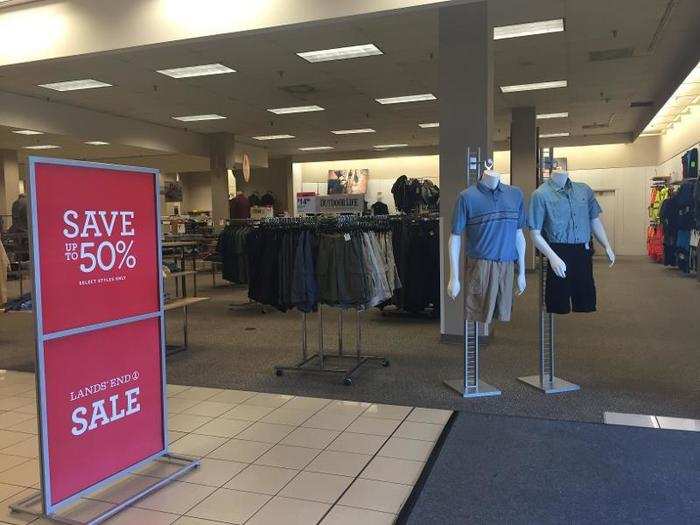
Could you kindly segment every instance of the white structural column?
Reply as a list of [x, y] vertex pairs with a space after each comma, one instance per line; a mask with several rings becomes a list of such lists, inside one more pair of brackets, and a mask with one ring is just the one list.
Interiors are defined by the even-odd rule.
[[235, 138], [233, 134], [227, 133], [217, 133], [211, 135], [210, 150], [210, 163], [211, 203], [212, 217], [215, 229], [222, 229], [222, 221], [229, 218], [229, 194], [228, 171], [234, 169], [235, 163]]
[[[510, 158], [511, 184], [520, 187], [523, 191], [526, 202], [529, 202], [531, 196], [537, 186], [537, 140], [536, 111], [534, 107], [520, 107], [512, 109], [512, 113], [510, 137]], [[535, 258], [533, 244], [528, 242], [526, 253], [526, 269], [531, 270], [535, 268]]]
[[466, 188], [466, 152], [468, 147], [473, 149], [480, 148], [484, 159], [492, 156], [493, 102], [493, 57], [491, 32], [486, 1], [475, 3], [442, 7], [439, 12], [439, 99], [440, 131], [439, 160], [440, 214], [442, 218], [441, 239], [441, 286], [442, 290], [441, 329], [442, 336], [458, 336], [464, 333], [462, 306], [462, 293], [455, 302], [448, 297], [446, 291], [447, 271], [449, 267], [448, 243], [454, 206], [457, 196]]
[[[19, 172], [17, 151], [11, 150], [0, 150], [0, 215], [10, 215], [12, 206], [19, 194]], [[2, 217], [3, 223], [6, 228], [11, 225], [11, 217]]]

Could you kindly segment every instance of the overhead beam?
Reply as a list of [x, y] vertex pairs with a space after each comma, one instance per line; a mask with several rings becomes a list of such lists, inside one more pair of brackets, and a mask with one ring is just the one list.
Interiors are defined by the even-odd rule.
[[97, 138], [118, 144], [148, 149], [163, 152], [209, 157], [209, 144], [205, 135], [109, 114], [32, 97], [4, 92], [0, 92], [0, 125], [14, 128], [38, 130], [43, 132], [80, 138]]
[[[392, 10], [453, 2], [429, 0], [223, 0], [93, 0], [88, 2], [72, 0], [43, 0], [0, 10], [0, 66], [143, 46], [220, 35], [302, 24]], [[473, 0], [459, 0], [459, 3], [467, 3]]]

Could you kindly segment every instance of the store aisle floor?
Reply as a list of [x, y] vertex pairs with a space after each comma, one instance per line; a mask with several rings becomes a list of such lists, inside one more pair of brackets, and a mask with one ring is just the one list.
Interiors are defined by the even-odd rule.
[[[222, 285], [212, 290], [210, 275], [199, 276], [199, 293], [213, 299], [190, 308], [190, 351], [169, 357], [168, 373], [170, 382], [203, 386], [472, 411], [601, 422], [605, 411], [655, 414], [700, 419], [700, 362], [698, 358], [700, 283], [676, 270], [653, 264], [643, 257], [622, 257], [612, 270], [600, 260], [595, 269], [599, 301], [597, 313], [560, 316], [556, 318], [557, 376], [582, 385], [579, 392], [548, 397], [517, 381], [517, 377], [535, 373], [538, 365], [538, 321], [537, 278], [529, 274], [527, 293], [516, 300], [512, 323], [496, 325], [492, 342], [482, 350], [481, 378], [503, 389], [502, 397], [464, 400], [442, 385], [443, 380], [460, 377], [462, 366], [462, 346], [439, 344], [439, 321], [413, 318], [390, 313], [384, 316], [375, 310], [363, 314], [363, 341], [367, 353], [387, 356], [391, 362], [389, 369], [371, 365], [362, 369], [351, 387], [344, 386], [338, 376], [303, 375], [292, 373], [276, 378], [272, 367], [299, 359], [301, 316], [297, 311], [282, 313], [254, 306], [229, 308], [229, 304], [246, 302], [246, 290]], [[0, 315], [0, 368], [32, 370], [33, 352], [30, 316]], [[328, 311], [325, 338], [328, 349], [337, 348], [336, 315]], [[170, 340], [181, 338], [179, 313], [168, 313]], [[345, 314], [346, 349], [354, 348], [353, 315]], [[309, 346], [315, 352], [317, 341], [315, 316], [309, 318]]]
[[[139, 502], [106, 523], [200, 525], [223, 523], [258, 525], [278, 523], [340, 525], [354, 523], [391, 524], [409, 496], [451, 414], [450, 411], [209, 388], [168, 385], [170, 452], [201, 459], [201, 466]], [[38, 446], [33, 374], [0, 371], [0, 392], [4, 393], [0, 416], [0, 523], [46, 523], [21, 513], [9, 513], [8, 504], [34, 494], [39, 484]], [[78, 503], [60, 514], [82, 521], [90, 519], [170, 474], [174, 466], [157, 462]]]

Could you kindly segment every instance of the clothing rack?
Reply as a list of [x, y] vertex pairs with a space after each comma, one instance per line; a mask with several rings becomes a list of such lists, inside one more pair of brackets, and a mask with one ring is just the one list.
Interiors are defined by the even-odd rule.
[[[387, 357], [363, 354], [362, 329], [362, 312], [365, 307], [360, 305], [348, 309], [355, 310], [355, 352], [348, 354], [345, 351], [343, 336], [344, 328], [344, 317], [343, 308], [338, 308], [338, 335], [337, 352], [329, 352], [325, 342], [326, 320], [325, 309], [332, 308], [319, 302], [317, 306], [318, 330], [318, 351], [309, 356], [309, 336], [308, 332], [309, 312], [302, 311], [301, 324], [301, 359], [291, 365], [279, 365], [274, 367], [276, 376], [281, 376], [288, 371], [335, 375], [341, 375], [344, 385], [353, 384], [353, 376], [365, 365], [371, 362], [378, 362], [384, 367], [390, 366]], [[264, 229], [307, 229], [322, 233], [346, 233], [359, 230], [381, 231], [390, 229], [389, 220], [386, 216], [371, 216], [343, 215], [333, 216], [316, 215], [300, 217], [278, 217], [261, 219], [256, 227]]]
[[[580, 390], [580, 386], [561, 379], [555, 376], [555, 343], [554, 314], [547, 312], [545, 295], [546, 291], [546, 279], [548, 262], [542, 253], [538, 251], [537, 254], [539, 266], [539, 304], [540, 308], [539, 331], [539, 344], [540, 348], [539, 365], [539, 374], [535, 375], [519, 377], [519, 381], [527, 384], [547, 394], [561, 393]], [[538, 187], [546, 181], [545, 173], [539, 168], [538, 173]], [[549, 165], [552, 166], [553, 156], [553, 148], [549, 148]], [[542, 162], [538, 162], [538, 166], [542, 166]], [[540, 150], [540, 159], [543, 154]], [[551, 175], [551, 168], [548, 175]]]
[[[379, 356], [364, 355], [362, 349], [362, 330], [361, 309], [355, 309], [356, 325], [356, 332], [355, 351], [354, 355], [344, 353], [343, 331], [343, 310], [338, 308], [338, 348], [337, 353], [327, 353], [324, 340], [324, 324], [323, 305], [318, 305], [318, 352], [308, 356], [308, 314], [304, 311], [302, 318], [301, 360], [292, 365], [279, 365], [274, 367], [277, 376], [282, 376], [285, 371], [308, 372], [334, 375], [343, 374], [343, 383], [347, 386], [352, 385], [354, 375], [364, 365], [373, 361], [379, 361], [383, 367], [387, 367], [391, 364], [387, 358]], [[347, 367], [343, 367], [343, 363], [348, 363]], [[336, 366], [332, 366], [334, 362]]]
[[[464, 315], [463, 319], [464, 325], [464, 359], [463, 378], [443, 381], [447, 386], [456, 391], [464, 398], [472, 398], [498, 396], [502, 392], [497, 388], [480, 380], [479, 365], [480, 335], [484, 334], [484, 324], [466, 318], [466, 311], [463, 307]], [[467, 148], [466, 175], [467, 187], [478, 183], [485, 163], [481, 157], [481, 147], [474, 150]], [[462, 293], [466, 295], [466, 290]]]

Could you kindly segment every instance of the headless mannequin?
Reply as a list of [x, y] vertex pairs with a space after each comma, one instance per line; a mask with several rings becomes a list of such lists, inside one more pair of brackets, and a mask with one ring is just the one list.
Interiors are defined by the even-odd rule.
[[[459, 294], [461, 289], [459, 278], [460, 255], [461, 249], [461, 236], [452, 234], [449, 241], [450, 269], [450, 276], [448, 284], [448, 294], [454, 301]], [[522, 295], [526, 288], [525, 265], [525, 259], [526, 241], [522, 229], [518, 229], [516, 236], [516, 248], [518, 255], [518, 272], [517, 281], [518, 295]], [[496, 188], [500, 181], [500, 175], [496, 172], [489, 170], [484, 172], [480, 181], [485, 185], [492, 190]]]
[[[564, 278], [566, 275], [566, 265], [562, 259], [554, 252], [542, 235], [540, 230], [531, 230], [530, 234], [534, 244], [539, 251], [547, 258], [554, 273], [559, 277]], [[613, 266], [615, 262], [615, 255], [611, 247], [606, 233], [604, 227], [599, 217], [591, 220], [590, 224], [593, 235], [604, 248], [607, 256], [610, 263], [609, 267]], [[552, 173], [551, 179], [559, 188], [563, 188], [566, 184], [569, 178], [568, 173], [561, 171]]]

